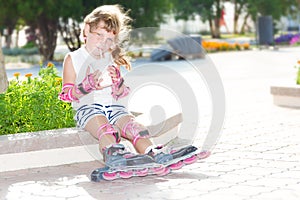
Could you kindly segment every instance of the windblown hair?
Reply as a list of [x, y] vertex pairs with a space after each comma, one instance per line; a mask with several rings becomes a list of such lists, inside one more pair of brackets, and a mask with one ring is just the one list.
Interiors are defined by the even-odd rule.
[[115, 42], [116, 44], [114, 48], [111, 51], [114, 61], [118, 65], [123, 65], [127, 70], [131, 70], [131, 65], [129, 59], [125, 56], [124, 47], [126, 43], [129, 39], [129, 34], [131, 27], [129, 24], [132, 20], [120, 5], [103, 5], [95, 9], [88, 15], [84, 18], [84, 23], [90, 25], [90, 30], [97, 29], [98, 22], [103, 21], [105, 24], [105, 29], [109, 32], [113, 32], [116, 36]]

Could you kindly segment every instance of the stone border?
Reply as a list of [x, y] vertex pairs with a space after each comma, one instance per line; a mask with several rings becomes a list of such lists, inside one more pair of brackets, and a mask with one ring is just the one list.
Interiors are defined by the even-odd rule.
[[289, 96], [300, 97], [300, 85], [297, 85], [293, 86], [271, 86], [271, 93], [272, 95], [285, 96]]
[[[45, 150], [68, 147], [81, 146], [83, 145], [80, 139], [79, 134], [85, 134], [88, 132], [75, 128], [67, 128], [63, 129], [49, 130], [44, 131], [25, 133], [13, 134], [0, 136], [0, 155], [3, 154], [16, 153]], [[91, 144], [95, 143], [92, 139]]]
[[286, 107], [295, 108], [300, 108], [300, 85], [294, 85], [292, 86], [271, 86], [271, 90], [270, 91], [273, 96], [273, 101], [275, 105]]
[[[3, 154], [18, 153], [35, 151], [62, 148], [70, 147], [81, 146], [92, 144], [97, 144], [97, 140], [91, 136], [88, 132], [78, 128], [66, 128], [62, 129], [49, 130], [36, 132], [23, 133], [6, 135], [0, 136], [0, 155]], [[182, 120], [182, 114], [177, 114], [155, 125], [152, 125], [148, 127], [151, 135], [151, 132], [157, 134], [153, 137], [158, 137], [171, 130], [179, 124]], [[84, 138], [84, 143], [82, 142], [82, 138]]]
[[[94, 137], [84, 130], [77, 128], [67, 128], [61, 129], [43, 131], [26, 133], [13, 134], [0, 136], [0, 172], [11, 171], [34, 168], [63, 165], [81, 162], [88, 162], [101, 159], [102, 155], [100, 155], [98, 148], [98, 141]], [[170, 139], [176, 136], [178, 126], [182, 121], [182, 115], [179, 113], [155, 125], [149, 126], [150, 136], [152, 134], [153, 140], [158, 139]], [[129, 142], [124, 140], [123, 142]]]

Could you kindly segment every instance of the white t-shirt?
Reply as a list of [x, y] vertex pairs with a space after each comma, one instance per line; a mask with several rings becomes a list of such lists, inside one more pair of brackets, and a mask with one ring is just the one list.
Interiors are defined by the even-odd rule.
[[[77, 85], [82, 82], [86, 75], [88, 67], [90, 67], [90, 73], [92, 73], [98, 69], [103, 73], [102, 77], [109, 86], [110, 79], [106, 70], [108, 66], [113, 64], [113, 61], [111, 53], [106, 53], [102, 59], [96, 59], [89, 54], [84, 46], [76, 50], [67, 54], [65, 58], [70, 55], [74, 68], [76, 75], [76, 79], [75, 84]], [[79, 99], [80, 103], [72, 102], [72, 105], [75, 110], [84, 105], [89, 105], [95, 103], [103, 104], [107, 104], [111, 105], [114, 101], [111, 94], [112, 91], [110, 86], [103, 88], [102, 90], [96, 90], [84, 96]], [[103, 82], [101, 85], [103, 86]]]

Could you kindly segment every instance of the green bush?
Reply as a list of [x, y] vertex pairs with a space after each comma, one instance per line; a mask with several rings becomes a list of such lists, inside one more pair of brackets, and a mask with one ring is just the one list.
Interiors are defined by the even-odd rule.
[[2, 48], [3, 54], [6, 55], [16, 56], [19, 55], [32, 55], [40, 53], [38, 52], [38, 48], [36, 47], [32, 47], [30, 48], [9, 48], [11, 49], [6, 48]]
[[296, 72], [296, 84], [299, 85], [300, 85], [300, 59], [299, 61], [298, 59], [297, 64], [297, 65], [293, 67], [295, 67], [297, 71]]
[[36, 46], [35, 42], [31, 41], [29, 42], [27, 42], [23, 47], [22, 45], [22, 49], [28, 49], [37, 48], [37, 44]]
[[25, 132], [31, 132], [61, 128], [74, 127], [75, 123], [73, 119], [73, 111], [71, 105], [63, 102], [58, 99], [58, 95], [61, 90], [61, 83], [62, 79], [58, 76], [57, 70], [51, 62], [45, 67], [41, 67], [38, 77], [32, 78], [32, 74], [26, 74], [25, 79], [21, 79], [19, 73], [15, 73], [13, 80], [10, 81], [9, 87], [5, 93], [0, 95], [0, 111], [1, 115], [0, 122], [0, 135], [11, 134]]
[[299, 86], [300, 84], [300, 67], [298, 67], [297, 75], [297, 79], [296, 82]]

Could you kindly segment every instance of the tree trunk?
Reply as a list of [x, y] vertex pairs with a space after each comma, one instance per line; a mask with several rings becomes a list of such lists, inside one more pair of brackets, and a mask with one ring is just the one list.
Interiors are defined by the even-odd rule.
[[68, 23], [68, 20], [61, 20], [59, 24], [58, 29], [60, 32], [61, 36], [62, 36], [65, 43], [70, 51], [74, 51], [80, 48], [81, 46], [81, 42], [80, 38], [81, 30], [78, 22], [73, 20], [71, 24]]
[[40, 17], [37, 22], [37, 30], [36, 32], [38, 48], [39, 48], [39, 52], [42, 56], [43, 61], [46, 61], [53, 60], [55, 48], [56, 48], [57, 33], [58, 27], [58, 21], [56, 20], [50, 20], [43, 17]]
[[244, 4], [243, 2], [237, 3], [235, 0], [234, 5], [234, 33], [237, 34], [238, 34], [238, 21], [242, 13], [243, 9], [246, 5], [244, 1]]
[[11, 48], [12, 40], [12, 35], [11, 34], [7, 34], [6, 36], [5, 34], [5, 46], [4, 44], [5, 48], [10, 49]]
[[220, 24], [221, 10], [222, 10], [221, 6], [220, 2], [221, 4], [220, 0], [217, 0], [216, 3], [216, 10], [215, 17], [213, 25], [214, 25], [214, 30], [212, 34], [212, 37], [215, 38], [219, 38], [221, 37], [220, 28]]
[[3, 52], [2, 51], [2, 37], [0, 32], [0, 93], [4, 93], [6, 90], [8, 86], [8, 81], [5, 68]]
[[16, 43], [15, 47], [18, 48], [19, 47], [18, 42], [19, 44], [19, 30], [17, 27], [16, 32], [16, 39], [15, 37]]
[[234, 3], [234, 25], [233, 29], [234, 27], [233, 33], [236, 34], [238, 33], [238, 18], [239, 20], [238, 5], [236, 1]]
[[[248, 29], [247, 25], [248, 26], [247, 22], [249, 16], [250, 16], [249, 12], [244, 18], [244, 19], [240, 32], [240, 34], [244, 34], [245, 32], [246, 27]], [[248, 30], [247, 30], [248, 32], [250, 31]]]
[[209, 21], [209, 26], [211, 35], [213, 38], [215, 30], [214, 29], [213, 20], [211, 19], [207, 20]]

